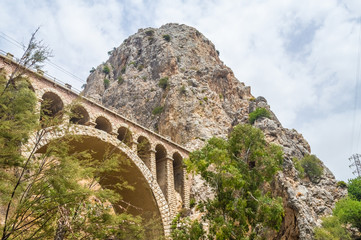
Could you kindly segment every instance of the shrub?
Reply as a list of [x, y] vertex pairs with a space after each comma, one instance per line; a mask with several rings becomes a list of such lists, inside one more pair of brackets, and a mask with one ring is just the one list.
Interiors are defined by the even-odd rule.
[[170, 78], [167, 77], [162, 78], [160, 79], [158, 84], [160, 88], [161, 87], [162, 89], [166, 89], [168, 85], [168, 79]]
[[357, 178], [349, 180], [348, 187], [348, 192], [351, 197], [358, 201], [361, 201], [361, 177], [357, 177]]
[[148, 30], [144, 33], [148, 36], [153, 36], [154, 34], [154, 30]]
[[254, 97], [252, 97], [248, 100], [254, 102], [256, 101], [256, 98]]
[[118, 76], [117, 82], [119, 83], [117, 84], [122, 84], [124, 81], [123, 77], [121, 76], [122, 75]]
[[180, 91], [181, 94], [185, 94], [186, 93], [186, 89], [184, 85], [182, 85], [182, 86], [179, 91]]
[[105, 78], [103, 82], [105, 89], [107, 89], [110, 85], [110, 80]]
[[350, 198], [344, 198], [337, 202], [334, 210], [334, 214], [339, 218], [341, 222], [351, 224], [353, 228], [354, 227], [361, 231], [361, 201], [354, 200]]
[[337, 186], [343, 188], [347, 188], [347, 186], [346, 182], [342, 181], [338, 181], [337, 184]]
[[121, 72], [123, 75], [126, 71], [126, 66], [123, 66], [121, 70]]
[[94, 71], [97, 70], [93, 67], [92, 68], [90, 71], [90, 73], [96, 72]]
[[300, 162], [302, 167], [303, 167], [305, 172], [308, 176], [312, 182], [317, 182], [317, 181], [321, 176], [323, 172], [323, 168], [320, 160], [314, 155], [306, 155]]
[[257, 109], [249, 114], [249, 123], [252, 124], [258, 119], [261, 118], [270, 118], [270, 116], [271, 116], [269, 111], [265, 108], [257, 108]]
[[171, 39], [169, 35], [167, 34], [165, 35], [163, 35], [163, 39], [167, 41], [168, 42], [170, 42], [170, 38]]
[[142, 71], [144, 69], [144, 65], [139, 65], [138, 67], [138, 71]]
[[322, 218], [323, 222], [322, 223], [322, 227], [319, 227], [315, 229], [315, 240], [340, 240], [338, 239], [347, 240], [351, 240], [350, 234], [349, 234], [341, 224], [340, 220], [335, 216], [332, 216], [328, 217]]
[[190, 203], [190, 208], [192, 208], [196, 206], [196, 202], [194, 198], [192, 198], [191, 197], [190, 201], [189, 205]]
[[204, 97], [203, 100], [206, 102], [208, 102], [208, 97]]
[[154, 108], [152, 112], [153, 115], [157, 115], [163, 112], [164, 108], [163, 106], [158, 106]]
[[294, 157], [292, 160], [294, 164], [295, 169], [298, 171], [298, 176], [299, 178], [303, 178], [304, 176], [304, 169], [301, 164], [298, 158]]
[[106, 64], [103, 68], [103, 73], [105, 74], [109, 74], [110, 73], [110, 69]]

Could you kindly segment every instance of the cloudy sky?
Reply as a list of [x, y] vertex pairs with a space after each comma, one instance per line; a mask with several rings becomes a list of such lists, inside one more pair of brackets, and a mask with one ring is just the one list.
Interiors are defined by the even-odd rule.
[[297, 129], [310, 143], [312, 150], [331, 170], [338, 180], [346, 180], [353, 177], [348, 158], [355, 153], [361, 153], [361, 125], [360, 38], [361, 0], [324, 0], [320, 1], [308, 0], [275, 0], [271, 1], [253, 0], [246, 1], [216, 0], [153, 0], [56, 0], [52, 1], [28, 0], [0, 0], [0, 49], [20, 57], [22, 50], [17, 43], [27, 43], [31, 34], [37, 27], [41, 26], [38, 37], [53, 49], [54, 58], [44, 67], [48, 73], [65, 82], [69, 83], [79, 89], [84, 84], [90, 69], [107, 60], [107, 52], [122, 43], [125, 38], [134, 33], [140, 28], [157, 27], [170, 22], [182, 23], [195, 27], [214, 43], [220, 54], [221, 59], [234, 71], [237, 78], [251, 87], [253, 95], [266, 97], [272, 109], [285, 127]]

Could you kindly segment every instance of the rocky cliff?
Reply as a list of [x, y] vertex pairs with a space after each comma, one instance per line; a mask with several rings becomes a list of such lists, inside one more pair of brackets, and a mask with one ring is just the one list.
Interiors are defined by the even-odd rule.
[[[231, 127], [239, 123], [248, 123], [248, 114], [258, 107], [270, 108], [266, 100], [262, 97], [254, 98], [248, 86], [236, 79], [231, 69], [222, 62], [214, 45], [197, 30], [189, 26], [176, 24], [167, 24], [157, 29], [153, 28], [141, 29], [112, 51], [109, 60], [97, 67], [88, 78], [84, 93], [88, 97], [93, 99], [129, 118], [193, 150], [204, 145], [205, 141], [212, 136], [226, 137]], [[312, 228], [320, 223], [320, 217], [330, 213], [335, 201], [345, 194], [342, 189], [337, 188], [335, 179], [332, 173], [325, 167], [323, 174], [318, 183], [313, 183], [306, 178], [300, 179], [292, 161], [293, 157], [301, 158], [311, 151], [308, 143], [297, 131], [284, 128], [273, 113], [270, 119], [266, 118], [257, 120], [254, 125], [263, 131], [268, 141], [281, 145], [285, 153], [284, 166], [283, 172], [278, 174], [273, 187], [274, 193], [283, 197], [286, 216], [281, 231], [272, 237], [278, 239], [312, 239]], [[202, 185], [196, 177], [192, 189], [192, 194], [197, 198], [204, 197], [201, 189]]]

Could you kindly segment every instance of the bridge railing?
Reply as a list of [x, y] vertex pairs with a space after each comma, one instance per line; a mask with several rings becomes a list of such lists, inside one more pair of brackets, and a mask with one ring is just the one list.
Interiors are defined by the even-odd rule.
[[[51, 75], [46, 72], [44, 72], [41, 70], [34, 68], [26, 68], [29, 70], [40, 75], [45, 78], [49, 81], [51, 81], [60, 85], [67, 88], [73, 92], [79, 95], [81, 92], [81, 90], [79, 90], [73, 87], [69, 84], [60, 80], [55, 77]], [[1, 55], [16, 63], [21, 65], [20, 59], [14, 56], [10, 53], [4, 51], [0, 49], [0, 55]]]

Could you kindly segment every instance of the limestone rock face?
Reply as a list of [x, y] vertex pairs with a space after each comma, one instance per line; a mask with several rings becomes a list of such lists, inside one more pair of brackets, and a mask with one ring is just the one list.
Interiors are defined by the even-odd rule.
[[[248, 114], [258, 107], [270, 108], [266, 100], [262, 97], [255, 98], [251, 95], [250, 88], [236, 79], [231, 69], [226, 66], [220, 59], [214, 45], [197, 30], [189, 26], [176, 24], [167, 24], [157, 29], [151, 28], [141, 29], [135, 34], [126, 39], [118, 48], [114, 48], [108, 61], [98, 66], [88, 78], [84, 93], [88, 97], [153, 130], [192, 150], [202, 147], [207, 139], [213, 136], [226, 137], [233, 125], [248, 122]], [[276, 176], [276, 180], [273, 186], [274, 193], [283, 197], [286, 216], [281, 231], [272, 237], [276, 239], [312, 239], [312, 230], [315, 225], [319, 225], [321, 216], [330, 213], [335, 201], [346, 193], [343, 189], [337, 188], [335, 177], [325, 166], [323, 176], [317, 184], [311, 182], [307, 179], [299, 179], [292, 161], [293, 157], [301, 158], [311, 151], [309, 144], [296, 130], [283, 128], [275, 115], [271, 112], [271, 119], [259, 119], [253, 124], [263, 131], [268, 141], [281, 145], [285, 153], [284, 170]], [[196, 198], [203, 198], [210, 193], [198, 177], [193, 177], [194, 181], [191, 191]]]

